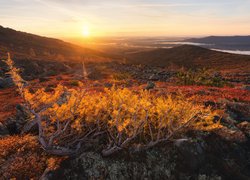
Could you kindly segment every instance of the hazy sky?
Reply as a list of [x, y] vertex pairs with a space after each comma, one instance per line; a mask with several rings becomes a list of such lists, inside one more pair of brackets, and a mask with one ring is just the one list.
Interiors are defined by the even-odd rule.
[[55, 37], [74, 37], [81, 36], [83, 29], [89, 28], [91, 36], [176, 36], [223, 35], [250, 34], [250, 0], [157, 0], [0, 0], [0, 25], [28, 32]]

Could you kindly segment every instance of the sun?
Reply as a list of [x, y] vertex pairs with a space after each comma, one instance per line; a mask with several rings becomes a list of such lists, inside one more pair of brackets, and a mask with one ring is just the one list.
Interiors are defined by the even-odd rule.
[[90, 31], [89, 26], [85, 25], [83, 28], [82, 33], [83, 37], [89, 37], [90, 35]]

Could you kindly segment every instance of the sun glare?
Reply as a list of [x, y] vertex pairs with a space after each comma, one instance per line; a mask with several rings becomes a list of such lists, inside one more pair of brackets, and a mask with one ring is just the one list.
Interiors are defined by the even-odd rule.
[[89, 26], [84, 26], [82, 32], [83, 37], [89, 37], [90, 35], [90, 33]]

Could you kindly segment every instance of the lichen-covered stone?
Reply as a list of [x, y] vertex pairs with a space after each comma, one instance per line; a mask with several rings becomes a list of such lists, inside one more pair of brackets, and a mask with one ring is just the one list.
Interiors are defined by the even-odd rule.
[[65, 179], [106, 179], [115, 180], [120, 179], [118, 180], [133, 179], [171, 179], [172, 175], [172, 171], [173, 171], [175, 167], [175, 163], [168, 158], [170, 158], [166, 154], [162, 153], [152, 150], [143, 153], [144, 158], [133, 156], [136, 158], [128, 159], [124, 157], [116, 158], [103, 158], [99, 153], [89, 152], [84, 153], [78, 157], [73, 160], [68, 161], [68, 168], [64, 168], [63, 172]]

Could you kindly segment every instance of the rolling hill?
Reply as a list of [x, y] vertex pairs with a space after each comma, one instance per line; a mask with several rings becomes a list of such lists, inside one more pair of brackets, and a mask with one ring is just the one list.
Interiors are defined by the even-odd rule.
[[189, 68], [196, 67], [202, 67], [213, 68], [219, 70], [223, 70], [250, 71], [250, 56], [239, 55], [220, 52], [196, 46], [190, 45], [184, 45], [168, 49], [159, 49], [141, 52], [126, 55], [129, 63], [144, 64], [152, 66], [170, 66], [174, 65], [178, 67], [185, 67]]
[[68, 43], [57, 39], [44, 37], [36, 35], [18, 31], [0, 26], [0, 56], [5, 57], [7, 51], [11, 53], [14, 59], [21, 59], [44, 60], [49, 60], [74, 61], [81, 60], [83, 56], [96, 61], [99, 60], [105, 60], [109, 59], [109, 55], [100, 52]]

